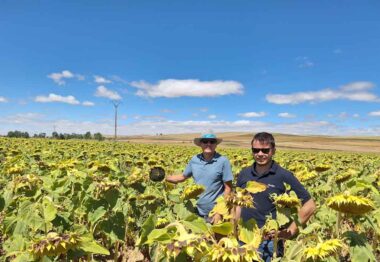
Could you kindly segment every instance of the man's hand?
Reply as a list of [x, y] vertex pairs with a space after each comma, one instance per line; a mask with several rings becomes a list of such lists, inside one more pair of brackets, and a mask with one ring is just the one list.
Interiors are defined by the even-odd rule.
[[220, 221], [222, 220], [222, 216], [220, 214], [216, 213], [211, 219], [211, 221], [210, 219], [211, 224], [216, 224]]
[[[299, 219], [301, 224], [305, 224], [309, 219], [314, 212], [316, 208], [315, 202], [311, 199], [310, 199], [302, 206], [298, 213]], [[298, 229], [296, 223], [292, 222], [288, 228], [284, 229], [279, 232], [278, 237], [284, 239], [289, 239], [293, 237], [298, 233]]]
[[279, 230], [278, 237], [278, 238], [283, 239], [291, 239], [295, 234], [296, 236], [297, 231], [297, 227], [294, 228], [296, 229], [292, 229], [291, 227], [284, 229], [280, 231]]

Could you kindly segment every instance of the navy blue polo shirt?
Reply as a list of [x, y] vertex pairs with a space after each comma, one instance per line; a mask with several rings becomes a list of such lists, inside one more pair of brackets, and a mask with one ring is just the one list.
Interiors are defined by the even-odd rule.
[[285, 193], [286, 191], [284, 184], [285, 183], [290, 185], [292, 190], [296, 193], [299, 199], [301, 199], [303, 205], [307, 201], [312, 198], [304, 187], [292, 173], [278, 165], [275, 161], [272, 161], [272, 165], [268, 172], [260, 175], [255, 171], [256, 162], [251, 166], [244, 169], [239, 173], [236, 186], [244, 189], [249, 181], [256, 181], [267, 185], [269, 187], [264, 191], [259, 193], [253, 194], [254, 200], [254, 208], [246, 208], [242, 207], [241, 218], [245, 221], [254, 218], [260, 228], [265, 224], [266, 217], [270, 214], [274, 220], [276, 217], [276, 208], [271, 197], [271, 195], [275, 193], [278, 195]]

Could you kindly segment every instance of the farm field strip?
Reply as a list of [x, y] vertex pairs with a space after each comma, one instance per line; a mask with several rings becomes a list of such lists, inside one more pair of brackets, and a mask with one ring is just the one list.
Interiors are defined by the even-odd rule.
[[[247, 224], [231, 220], [231, 211], [238, 205], [248, 205], [261, 185], [253, 185], [249, 192], [238, 192], [227, 199], [221, 199], [216, 207], [223, 217], [222, 223], [215, 225], [207, 224], [193, 213], [195, 201], [202, 189], [194, 186], [191, 179], [180, 185], [175, 186], [162, 181], [163, 171], [167, 174], [181, 173], [191, 157], [199, 152], [199, 148], [192, 146], [84, 141], [64, 141], [44, 139], [18, 139], [0, 138], [0, 256], [3, 261], [58, 261], [62, 260], [103, 261], [125, 261], [133, 256], [136, 261], [183, 261], [188, 258], [197, 261], [245, 261], [260, 260], [256, 248], [267, 230], [277, 230], [293, 219], [297, 220], [297, 201], [292, 201], [292, 192], [285, 196], [273, 196], [279, 205], [277, 220], [271, 220], [260, 230], [253, 221]], [[280, 150], [276, 152], [275, 160], [284, 167], [292, 171], [311, 193], [318, 206], [317, 212], [296, 238], [286, 241], [284, 261], [375, 261], [380, 259], [379, 241], [380, 237], [380, 155], [368, 153], [321, 152]], [[251, 153], [248, 149], [222, 147], [217, 151], [229, 158], [235, 178], [241, 169], [253, 163]], [[241, 239], [246, 245], [238, 245]]]

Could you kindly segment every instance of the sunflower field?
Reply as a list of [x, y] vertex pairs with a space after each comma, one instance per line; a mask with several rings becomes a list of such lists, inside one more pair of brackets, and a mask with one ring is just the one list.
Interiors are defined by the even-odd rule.
[[[278, 230], [292, 221], [298, 222], [297, 212], [301, 203], [292, 191], [273, 197], [278, 213], [276, 220], [268, 219], [264, 228], [258, 228], [254, 220], [244, 222], [234, 220], [232, 214], [237, 206], [251, 206], [256, 193], [267, 189], [264, 185], [252, 182], [244, 189], [239, 189], [227, 197], [218, 199], [212, 214], [219, 213], [222, 218], [218, 224], [210, 225], [193, 213], [196, 199], [205, 190], [200, 186], [194, 185], [192, 179], [177, 185], [167, 184], [164, 179], [165, 175], [181, 173], [192, 156], [200, 152], [198, 147], [86, 141], [64, 141], [44, 139], [20, 139], [0, 138], [0, 261], [228, 261], [232, 262], [261, 260], [257, 248], [266, 232], [274, 232], [274, 243], [276, 247]], [[306, 226], [301, 227], [298, 236], [285, 242], [285, 257], [272, 259], [278, 261], [380, 261], [380, 154], [361, 154], [330, 152], [292, 151], [278, 150], [274, 159], [283, 167], [292, 171], [310, 192], [317, 205], [317, 210]], [[253, 160], [249, 149], [222, 148], [217, 151], [229, 158], [235, 177], [243, 167], [251, 165]]]

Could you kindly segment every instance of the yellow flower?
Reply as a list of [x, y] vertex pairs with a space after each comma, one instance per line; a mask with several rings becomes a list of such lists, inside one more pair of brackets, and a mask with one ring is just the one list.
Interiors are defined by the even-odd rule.
[[245, 189], [237, 188], [236, 191], [236, 193], [230, 193], [229, 195], [225, 196], [225, 199], [227, 203], [244, 207], [248, 208], [252, 208], [254, 207], [253, 203], [253, 199], [251, 193], [250, 193]]
[[213, 245], [209, 252], [208, 257], [210, 261], [222, 261], [239, 262], [243, 262], [260, 261], [259, 255], [255, 248], [249, 245], [240, 246], [237, 240], [225, 237], [221, 239], [218, 243]]
[[337, 175], [335, 178], [335, 181], [338, 183], [342, 183], [346, 181], [351, 178], [355, 173], [356, 175], [356, 171], [351, 169], [347, 171]]
[[29, 252], [35, 257], [51, 256], [55, 256], [66, 253], [70, 249], [75, 248], [79, 241], [79, 237], [75, 233], [67, 234], [63, 234], [59, 235], [58, 233], [54, 232], [49, 232], [47, 237], [33, 242], [33, 243], [29, 249]]
[[120, 187], [120, 183], [117, 181], [109, 181], [106, 180], [98, 182], [95, 184], [96, 186], [97, 191], [103, 193], [113, 188], [117, 188]]
[[232, 207], [227, 203], [225, 198], [223, 197], [225, 196], [219, 196], [216, 201], [216, 203], [213, 209], [210, 211], [209, 216], [209, 217], [213, 217], [216, 214], [222, 215], [223, 219], [230, 219], [231, 217], [230, 211]]
[[278, 196], [274, 197], [274, 203], [280, 207], [289, 207], [287, 208], [299, 207], [301, 206], [301, 202], [299, 198], [297, 197], [293, 191], [289, 194], [285, 193]]
[[319, 164], [315, 166], [314, 169], [315, 171], [319, 172], [323, 172], [328, 170], [332, 167], [330, 165], [326, 164]]
[[310, 172], [307, 170], [301, 170], [303, 171], [299, 171], [295, 173], [296, 177], [298, 178], [300, 182], [305, 182], [313, 179], [317, 177], [318, 175], [319, 174], [315, 171]]
[[344, 193], [328, 198], [326, 204], [331, 208], [340, 212], [356, 215], [361, 215], [366, 213], [374, 209], [374, 203], [370, 200], [369, 199], [357, 196], [350, 195], [349, 191]]
[[166, 218], [158, 218], [156, 224], [155, 228], [163, 228], [171, 222]]
[[316, 261], [323, 260], [337, 253], [339, 250], [343, 245], [341, 240], [337, 239], [333, 239], [322, 242], [313, 247], [309, 247], [304, 250], [304, 255], [307, 259], [311, 259], [312, 261]]
[[193, 199], [200, 195], [200, 194], [204, 192], [205, 188], [204, 186], [200, 185], [193, 185], [186, 188], [185, 189], [183, 193], [183, 199]]

